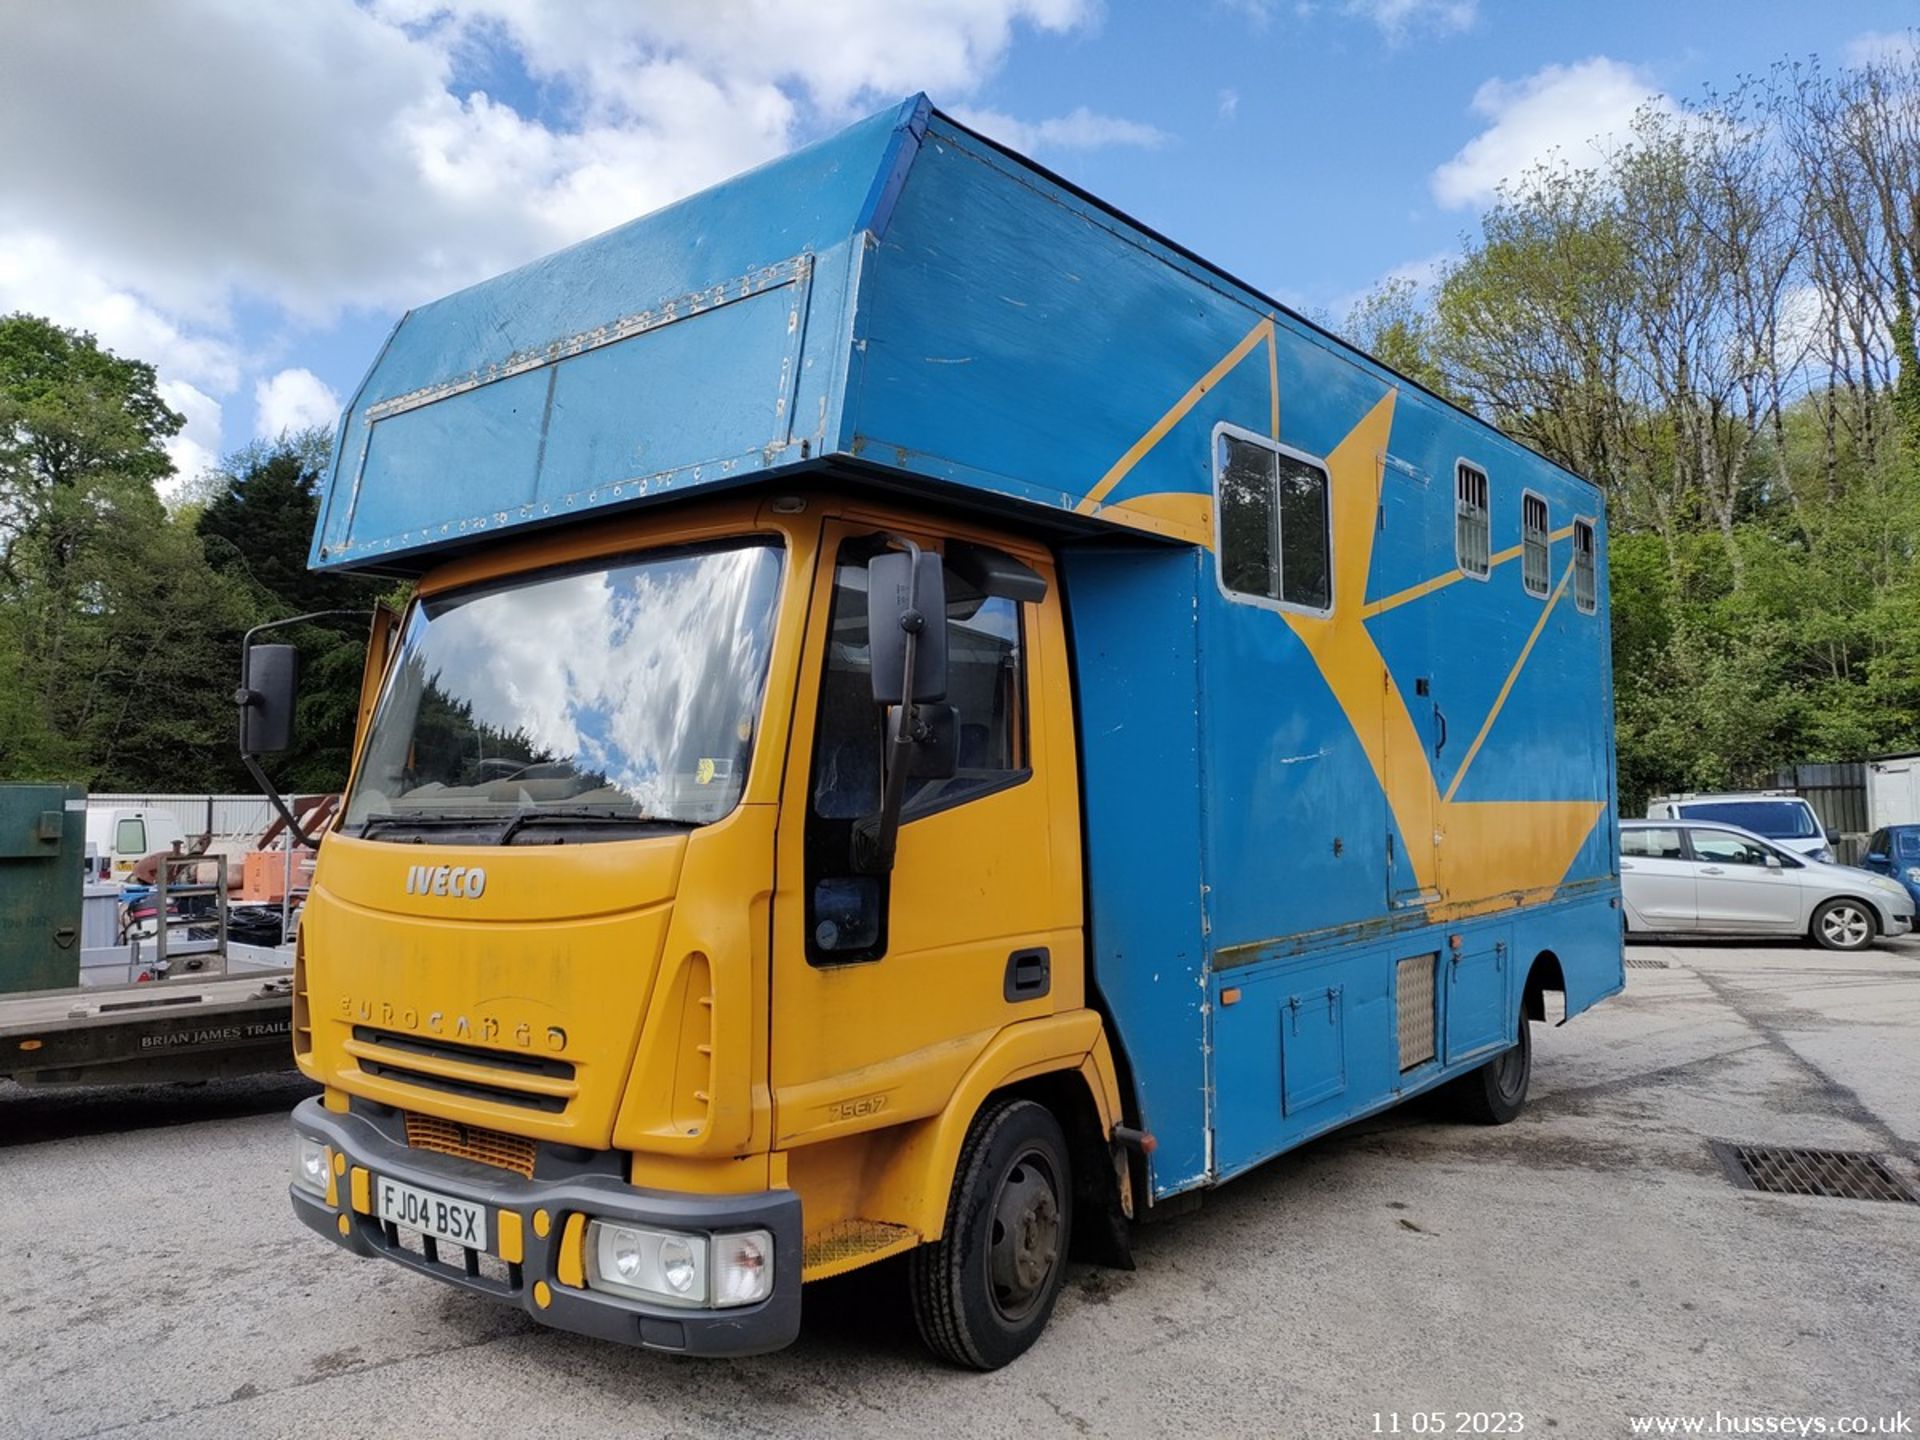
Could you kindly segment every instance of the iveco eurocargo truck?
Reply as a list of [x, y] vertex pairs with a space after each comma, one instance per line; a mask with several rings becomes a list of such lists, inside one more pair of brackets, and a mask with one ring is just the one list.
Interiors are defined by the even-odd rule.
[[[1131, 1227], [1319, 1135], [1439, 1086], [1474, 1119], [1509, 1120], [1528, 1093], [1531, 1023], [1574, 1015], [1622, 988], [1603, 505], [1598, 491], [1168, 240], [918, 99], [613, 231], [406, 314], [343, 416], [310, 557], [315, 568], [408, 579], [411, 608], [377, 635], [349, 792], [322, 845], [300, 940], [293, 1045], [322, 1094], [298, 1107], [291, 1199], [301, 1220], [351, 1253], [395, 1263], [572, 1332], [678, 1353], [739, 1356], [793, 1341], [806, 1283], [903, 1254], [918, 1329], [938, 1356], [985, 1370], [1020, 1356], [1046, 1324], [1070, 1257], [1125, 1265]], [[266, 645], [249, 650], [242, 743], [261, 756], [283, 743], [293, 667]]]

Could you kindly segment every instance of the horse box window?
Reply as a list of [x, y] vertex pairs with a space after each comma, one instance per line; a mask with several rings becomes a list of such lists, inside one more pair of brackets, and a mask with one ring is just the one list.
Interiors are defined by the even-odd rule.
[[1455, 539], [1457, 566], [1465, 575], [1486, 580], [1490, 570], [1489, 482], [1484, 471], [1462, 460], [1456, 467]]
[[1523, 585], [1528, 593], [1540, 597], [1546, 596], [1550, 588], [1550, 530], [1548, 502], [1542, 497], [1526, 491], [1522, 498]]
[[1215, 431], [1215, 481], [1218, 535], [1217, 552], [1220, 584], [1228, 593], [1325, 614], [1332, 607], [1330, 487], [1327, 471], [1319, 461], [1248, 432], [1222, 426]]
[[1583, 613], [1594, 613], [1597, 608], [1597, 580], [1594, 524], [1587, 520], [1576, 520], [1573, 527], [1574, 569], [1573, 585], [1576, 607]]

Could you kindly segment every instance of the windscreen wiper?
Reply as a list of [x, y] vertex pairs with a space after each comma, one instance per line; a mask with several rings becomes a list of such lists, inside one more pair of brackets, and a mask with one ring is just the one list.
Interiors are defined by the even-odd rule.
[[698, 822], [668, 819], [635, 812], [617, 812], [598, 809], [550, 809], [522, 811], [507, 823], [498, 836], [496, 843], [503, 846], [512, 843], [513, 837], [523, 830], [532, 828], [613, 826], [618, 827], [652, 826], [695, 827]]
[[361, 825], [360, 837], [365, 838], [377, 828], [388, 827], [432, 829], [499, 825], [503, 819], [499, 814], [484, 812], [427, 812], [416, 814], [389, 812], [368, 817]]

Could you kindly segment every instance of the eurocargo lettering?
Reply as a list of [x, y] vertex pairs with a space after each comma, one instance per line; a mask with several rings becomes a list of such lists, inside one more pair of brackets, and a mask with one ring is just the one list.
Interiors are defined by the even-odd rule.
[[[416, 582], [408, 614], [376, 625], [353, 776], [307, 903], [294, 1016], [297, 1062], [325, 1091], [297, 1109], [293, 1206], [321, 1235], [571, 1331], [674, 1352], [743, 1355], [795, 1339], [805, 1283], [907, 1253], [916, 1323], [939, 1356], [986, 1370], [1022, 1354], [1049, 1319], [1069, 1254], [1124, 1266], [1132, 1226], [1325, 1132], [1439, 1086], [1473, 1119], [1509, 1120], [1527, 1097], [1530, 1023], [1577, 1013], [1622, 988], [1603, 505], [1594, 489], [1187, 252], [916, 99], [815, 146], [555, 255], [407, 314], [343, 418], [310, 561]], [[261, 754], [282, 746], [294, 667], [262, 646], [248, 653]]]

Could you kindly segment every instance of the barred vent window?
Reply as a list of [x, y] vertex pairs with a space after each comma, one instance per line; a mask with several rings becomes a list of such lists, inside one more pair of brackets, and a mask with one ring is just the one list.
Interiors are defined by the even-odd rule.
[[1597, 582], [1594, 526], [1591, 522], [1579, 520], [1574, 523], [1573, 535], [1574, 549], [1574, 595], [1577, 608], [1584, 613], [1594, 613], [1597, 607]]
[[1490, 565], [1489, 485], [1486, 472], [1461, 461], [1456, 471], [1456, 513], [1455, 534], [1457, 567], [1467, 575], [1483, 579], [1488, 576]]
[[1550, 590], [1550, 529], [1548, 504], [1544, 498], [1528, 493], [1523, 496], [1523, 549], [1522, 553], [1524, 586], [1528, 593], [1544, 597]]

